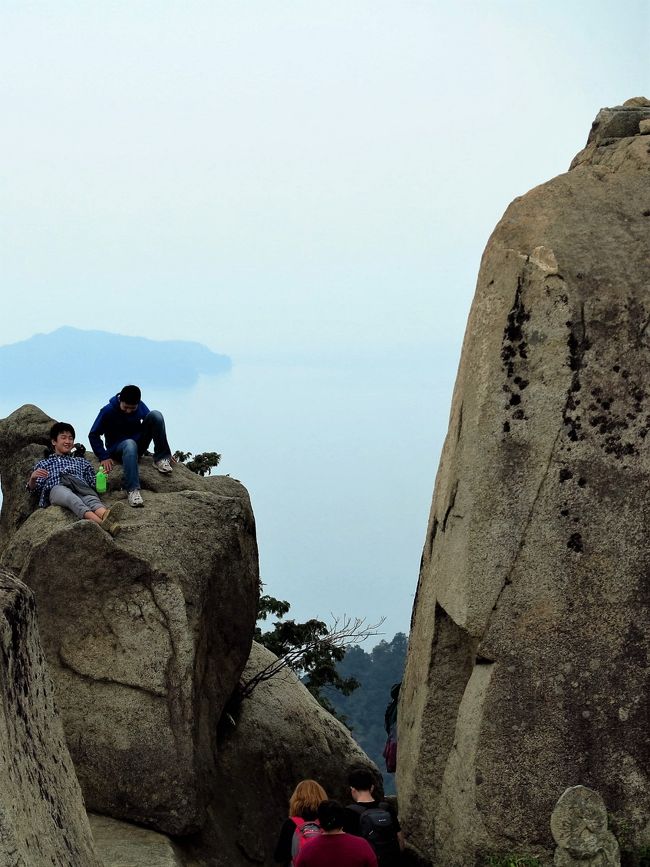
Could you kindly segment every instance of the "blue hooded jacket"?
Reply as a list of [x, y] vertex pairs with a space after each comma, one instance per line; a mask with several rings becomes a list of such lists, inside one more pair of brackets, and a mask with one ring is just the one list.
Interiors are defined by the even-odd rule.
[[131, 413], [125, 413], [119, 409], [120, 399], [119, 394], [111, 398], [108, 404], [102, 407], [89, 432], [89, 439], [92, 450], [100, 461], [110, 457], [111, 452], [122, 442], [127, 439], [134, 439], [137, 443], [140, 437], [142, 421], [150, 411], [144, 402], [140, 401], [136, 410]]

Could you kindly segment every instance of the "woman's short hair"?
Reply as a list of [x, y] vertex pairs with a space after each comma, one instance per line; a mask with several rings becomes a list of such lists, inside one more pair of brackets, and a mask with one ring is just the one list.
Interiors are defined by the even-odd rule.
[[63, 422], [57, 422], [53, 424], [50, 430], [50, 439], [54, 442], [61, 433], [67, 432], [71, 433], [73, 439], [75, 439], [76, 435], [75, 429], [71, 424]]
[[342, 828], [344, 824], [345, 814], [345, 809], [338, 801], [332, 800], [324, 800], [319, 806], [317, 812], [318, 819], [321, 826], [324, 831], [330, 831]]
[[289, 806], [289, 816], [301, 816], [306, 811], [315, 814], [320, 803], [327, 799], [327, 793], [319, 783], [311, 779], [307, 779], [298, 783], [290, 799]]

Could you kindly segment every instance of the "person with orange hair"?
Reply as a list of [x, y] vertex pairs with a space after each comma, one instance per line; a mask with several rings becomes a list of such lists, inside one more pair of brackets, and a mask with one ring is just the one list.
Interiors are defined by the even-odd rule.
[[293, 860], [305, 841], [314, 836], [320, 835], [320, 828], [317, 818], [318, 805], [329, 797], [321, 785], [313, 779], [307, 779], [298, 783], [290, 799], [289, 806], [289, 816], [282, 825], [274, 854], [274, 861], [289, 867], [293, 864]]

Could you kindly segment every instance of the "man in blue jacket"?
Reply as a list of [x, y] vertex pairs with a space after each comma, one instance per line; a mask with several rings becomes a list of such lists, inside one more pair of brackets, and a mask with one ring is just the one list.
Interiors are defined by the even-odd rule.
[[123, 487], [127, 490], [129, 505], [141, 508], [144, 504], [140, 489], [138, 460], [147, 450], [153, 439], [154, 446], [154, 466], [164, 475], [172, 472], [171, 450], [167, 441], [164, 418], [158, 410], [150, 411], [141, 399], [141, 389], [134, 385], [127, 385], [101, 409], [89, 433], [90, 445], [107, 473], [112, 470], [115, 458], [123, 464]]

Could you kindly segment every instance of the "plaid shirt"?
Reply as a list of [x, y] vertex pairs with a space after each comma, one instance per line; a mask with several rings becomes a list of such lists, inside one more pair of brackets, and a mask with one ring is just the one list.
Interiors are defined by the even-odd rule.
[[39, 469], [45, 469], [48, 473], [47, 478], [37, 478], [34, 490], [40, 493], [39, 506], [43, 508], [49, 506], [49, 492], [55, 486], [61, 484], [61, 475], [67, 473], [81, 479], [94, 489], [96, 477], [94, 468], [85, 458], [54, 454], [49, 457], [40, 461], [34, 466], [34, 470]]

